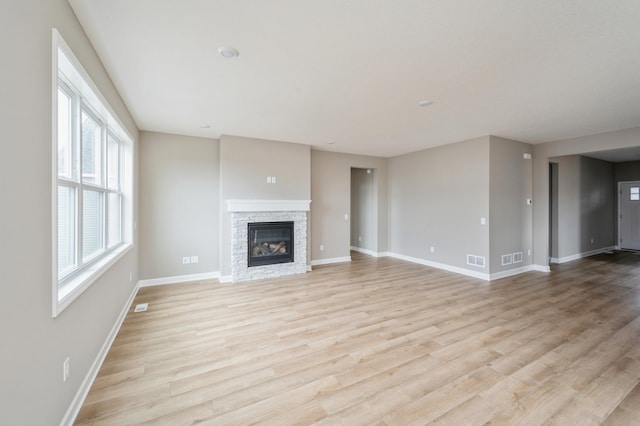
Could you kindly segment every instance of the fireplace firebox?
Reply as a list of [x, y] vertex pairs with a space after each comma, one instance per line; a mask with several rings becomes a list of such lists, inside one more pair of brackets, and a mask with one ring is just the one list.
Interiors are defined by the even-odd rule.
[[294, 262], [294, 222], [257, 222], [248, 224], [248, 267]]

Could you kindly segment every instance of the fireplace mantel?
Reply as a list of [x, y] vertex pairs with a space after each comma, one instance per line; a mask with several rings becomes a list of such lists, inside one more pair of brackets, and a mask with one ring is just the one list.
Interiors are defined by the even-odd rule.
[[227, 200], [228, 212], [269, 212], [292, 211], [309, 211], [311, 200]]

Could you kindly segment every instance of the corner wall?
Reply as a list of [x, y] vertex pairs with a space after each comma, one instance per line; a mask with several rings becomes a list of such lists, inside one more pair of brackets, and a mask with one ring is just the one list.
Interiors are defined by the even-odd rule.
[[[144, 280], [208, 273], [217, 273], [219, 269], [219, 251], [220, 243], [219, 226], [220, 208], [219, 185], [219, 140], [149, 132], [140, 132], [140, 215], [145, 219], [140, 224], [140, 247], [143, 254], [140, 260], [140, 278]], [[198, 264], [183, 264], [181, 259], [186, 256], [198, 256]]]
[[[490, 137], [486, 136], [421, 151], [389, 159], [389, 249], [392, 253], [469, 271], [473, 274], [489, 274], [490, 238], [488, 221], [490, 210]], [[485, 257], [486, 263], [484, 268], [467, 265], [466, 254]], [[486, 218], [486, 224], [481, 224], [481, 218]], [[434, 252], [429, 251], [434, 246]]]

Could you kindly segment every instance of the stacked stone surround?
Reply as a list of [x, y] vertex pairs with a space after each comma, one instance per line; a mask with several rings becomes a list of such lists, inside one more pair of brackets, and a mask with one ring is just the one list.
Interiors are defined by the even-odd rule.
[[[306, 273], [307, 269], [307, 211], [253, 211], [247, 212], [239, 211], [231, 212], [232, 264], [232, 282], [236, 282], [277, 277], [281, 276]], [[289, 221], [294, 222], [294, 262], [259, 266], [248, 267], [248, 224], [255, 222], [284, 222]]]

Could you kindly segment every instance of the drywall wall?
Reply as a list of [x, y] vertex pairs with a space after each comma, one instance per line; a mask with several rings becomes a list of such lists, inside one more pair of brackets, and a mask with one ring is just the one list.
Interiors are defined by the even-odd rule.
[[557, 252], [553, 258], [557, 260], [574, 256], [613, 246], [615, 242], [614, 231], [615, 212], [614, 205], [614, 181], [613, 164], [608, 162], [577, 155], [554, 157], [549, 160], [558, 166], [558, 175]]
[[[533, 168], [532, 159], [524, 159], [524, 154], [531, 154], [533, 150], [531, 145], [490, 135], [490, 211], [489, 215], [490, 235], [490, 273], [525, 267], [532, 263], [532, 232], [533, 206], [527, 203], [533, 196]], [[502, 265], [502, 256], [522, 252], [522, 262], [513, 262], [507, 265]]]
[[640, 127], [558, 141], [534, 145], [534, 262], [541, 268], [548, 267], [549, 251], [549, 172], [548, 168], [549, 158], [553, 157], [587, 153], [613, 149], [628, 148], [640, 145]]
[[[118, 261], [56, 318], [52, 318], [52, 86], [52, 27], [57, 29], [134, 139], [134, 159], [137, 159], [137, 127], [66, 0], [5, 0], [0, 15], [0, 39], [2, 55], [0, 99], [0, 126], [3, 138], [3, 154], [0, 158], [0, 179], [3, 196], [0, 226], [0, 269], [3, 275], [0, 289], [0, 341], [2, 345], [0, 352], [0, 425], [54, 425], [60, 423], [134, 288], [137, 277], [137, 238], [134, 232], [134, 248]], [[65, 357], [70, 357], [70, 377], [65, 383], [62, 379], [62, 368]], [[137, 167], [134, 163], [134, 189], [137, 182]]]
[[[223, 277], [231, 274], [231, 219], [227, 209], [227, 200], [311, 200], [310, 149], [308, 145], [224, 135], [220, 139], [220, 203], [221, 209], [220, 272]], [[276, 183], [267, 183], [267, 177], [276, 177]]]
[[[140, 259], [140, 279], [161, 278], [215, 272], [219, 272], [219, 218], [220, 208], [219, 185], [219, 140], [149, 132], [140, 132], [140, 215], [144, 218], [139, 227], [141, 253], [145, 253]], [[182, 264], [183, 256], [198, 256], [198, 264]]]
[[[372, 219], [375, 225], [371, 241], [371, 250], [376, 253], [387, 252], [387, 160], [383, 158], [311, 150], [311, 194], [312, 198], [311, 211], [311, 257], [312, 263], [320, 263], [334, 259], [342, 259], [350, 257], [350, 218], [345, 219], [345, 215], [349, 215], [351, 211], [351, 168], [373, 169], [373, 184], [375, 188], [374, 200], [376, 213]], [[325, 250], [319, 250], [321, 245]]]
[[351, 175], [351, 246], [366, 250], [373, 251], [374, 247], [373, 237], [375, 234], [377, 211], [377, 205], [375, 201], [375, 186], [374, 182], [375, 174], [375, 170], [371, 169], [351, 168]]
[[[484, 274], [489, 273], [488, 262], [485, 268], [467, 265], [466, 254], [489, 257], [489, 191], [490, 137], [486, 136], [426, 150], [389, 159], [388, 167], [389, 179], [389, 251], [401, 255], [461, 268]], [[486, 218], [487, 224], [481, 224], [481, 218]], [[434, 247], [434, 252], [430, 253], [430, 247]]]

